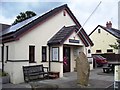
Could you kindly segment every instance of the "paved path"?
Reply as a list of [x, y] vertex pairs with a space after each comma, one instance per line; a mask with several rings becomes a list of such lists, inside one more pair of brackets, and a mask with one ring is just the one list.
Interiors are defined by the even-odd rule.
[[[101, 75], [98, 75], [99, 72], [102, 72], [102, 69], [101, 68], [97, 68], [97, 69], [92, 70], [90, 74], [89, 82], [89, 86], [85, 88], [106, 88], [110, 86], [112, 84], [113, 84], [114, 77], [112, 76], [114, 75], [103, 75], [105, 74]], [[60, 89], [61, 88], [79, 88], [81, 87], [77, 84], [76, 79], [77, 81], [77, 76], [76, 72], [71, 72], [73, 73], [66, 73], [65, 72], [64, 77], [52, 80], [49, 80], [37, 81], [38, 84], [39, 82], [41, 86], [43, 83], [46, 84], [51, 84], [58, 85]], [[30, 85], [26, 83], [21, 83], [23, 84], [16, 84], [18, 85], [10, 84], [3, 84], [2, 87], [5, 88], [29, 88], [30, 90], [31, 86]]]
[[[97, 68], [99, 69], [92, 70], [90, 74], [89, 82], [89, 86], [86, 88], [106, 88], [113, 84], [113, 76], [111, 75], [103, 75], [105, 74], [101, 75], [98, 75], [99, 71], [100, 72], [102, 73], [102, 69], [101, 68]], [[77, 82], [77, 76], [76, 72], [71, 72], [73, 73], [65, 73], [63, 78], [60, 78], [56, 80], [51, 80], [39, 81], [40, 84], [45, 83], [50, 83], [58, 85], [60, 88], [79, 88], [81, 87], [77, 84], [76, 80]]]
[[[114, 81], [114, 77], [113, 74], [109, 73], [110, 74], [105, 74], [105, 72], [104, 74], [102, 70], [102, 68], [99, 68], [92, 70], [90, 74], [90, 79], [103, 80], [108, 81], [112, 81], [113, 82]], [[103, 73], [100, 75], [99, 73]]]

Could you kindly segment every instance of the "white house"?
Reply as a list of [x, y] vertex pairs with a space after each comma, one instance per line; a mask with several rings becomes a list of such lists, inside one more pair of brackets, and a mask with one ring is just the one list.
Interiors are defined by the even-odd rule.
[[[17, 24], [12, 26], [4, 31], [0, 36], [0, 41], [2, 41], [0, 45], [1, 56], [0, 57], [4, 62], [4, 67], [5, 71], [9, 73], [11, 82], [15, 84], [19, 83], [24, 82], [22, 66], [24, 66], [42, 64], [45, 66], [49, 67], [50, 71], [55, 71], [60, 72], [60, 77], [63, 77], [63, 71], [66, 72], [70, 72], [74, 71], [75, 65], [75, 59], [77, 56], [79, 52], [83, 52], [87, 55], [90, 60], [91, 58], [91, 54], [90, 50], [93, 45], [92, 41], [91, 40], [83, 29], [80, 31], [78, 35], [74, 38], [75, 35], [78, 30], [81, 26], [71, 11], [66, 4], [65, 4], [50, 11], [41, 16], [37, 17], [33, 17], [29, 19]], [[67, 57], [67, 67], [63, 68], [63, 57]], [[88, 50], [89, 52], [86, 51]]]
[[99, 25], [89, 34], [91, 35], [89, 35], [94, 44], [94, 46], [92, 48], [92, 54], [100, 54], [109, 53], [113, 53], [118, 54], [118, 50], [111, 47], [109, 46], [111, 45], [115, 45], [115, 43], [118, 44], [117, 40], [120, 39], [120, 30], [112, 28], [112, 24], [110, 21], [106, 23], [106, 27], [101, 25]]
[[[4, 24], [0, 23], [0, 34], [6, 29], [10, 27], [10, 25], [6, 24]], [[1, 64], [2, 56], [1, 58], [2, 54], [2, 53], [0, 50], [0, 70], [2, 67], [2, 62]], [[0, 42], [0, 44], [1, 44], [1, 43]], [[1, 50], [1, 47], [0, 49]]]

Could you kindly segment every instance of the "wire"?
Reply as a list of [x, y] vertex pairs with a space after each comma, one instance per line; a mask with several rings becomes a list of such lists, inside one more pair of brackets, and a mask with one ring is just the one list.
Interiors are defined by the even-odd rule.
[[94, 13], [100, 5], [102, 2], [103, 1], [100, 1], [96, 8], [94, 10], [84, 23], [82, 27], [81, 25], [81, 27], [77, 32], [74, 37], [75, 40], [75, 37], [80, 31], [83, 27], [84, 25], [85, 27], [85, 25]]

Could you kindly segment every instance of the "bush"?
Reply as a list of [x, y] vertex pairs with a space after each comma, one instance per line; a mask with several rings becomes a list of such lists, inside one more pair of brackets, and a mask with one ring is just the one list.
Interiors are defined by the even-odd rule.
[[5, 76], [7, 76], [7, 73], [5, 72], [2, 73], [2, 71], [0, 71], [0, 77]]

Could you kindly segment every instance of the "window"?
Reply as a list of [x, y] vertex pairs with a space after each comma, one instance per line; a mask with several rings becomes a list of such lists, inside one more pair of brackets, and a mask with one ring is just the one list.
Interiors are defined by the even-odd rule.
[[59, 61], [59, 48], [57, 47], [53, 47], [52, 50], [52, 61]]
[[66, 11], [64, 9], [63, 14], [63, 16], [66, 16]]
[[35, 61], [35, 46], [29, 46], [29, 63], [34, 63]]
[[88, 53], [91, 53], [91, 50], [89, 48]]
[[46, 62], [47, 60], [47, 47], [43, 46], [42, 47], [42, 62]]
[[107, 49], [107, 53], [113, 53], [113, 49]]
[[101, 33], [101, 31], [102, 30], [98, 29], [98, 33]]
[[101, 53], [103, 51], [99, 50], [96, 50], [96, 53]]
[[6, 62], [8, 59], [8, 46], [6, 46]]

